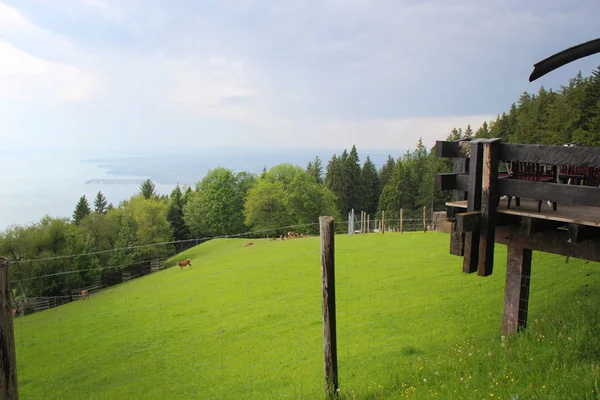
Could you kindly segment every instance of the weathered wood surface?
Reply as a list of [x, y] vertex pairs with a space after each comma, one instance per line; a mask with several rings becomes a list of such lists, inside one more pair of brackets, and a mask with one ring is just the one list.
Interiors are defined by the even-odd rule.
[[518, 330], [526, 328], [528, 308], [531, 268], [532, 250], [523, 247], [522, 243], [518, 240], [511, 240], [508, 244], [506, 281], [504, 305], [501, 330], [503, 335], [508, 335], [514, 333]]
[[469, 175], [464, 173], [442, 173], [435, 176], [435, 184], [437, 190], [453, 190], [453, 201], [466, 200], [466, 192], [468, 191], [469, 179]]
[[333, 398], [336, 394], [338, 387], [338, 373], [337, 350], [336, 327], [335, 273], [334, 240], [334, 218], [326, 216], [319, 219], [320, 225], [321, 274], [322, 280], [322, 303], [323, 325], [324, 370], [325, 382], [325, 391], [328, 398]]
[[[543, 219], [568, 223], [575, 223], [582, 225], [596, 227], [600, 227], [600, 207], [578, 206], [567, 204], [559, 205], [558, 210], [553, 210], [545, 202], [540, 213], [536, 212], [537, 204], [534, 200], [522, 199], [519, 207], [506, 208], [507, 200], [501, 200], [497, 209], [498, 219], [503, 215], [509, 215], [525, 217], [531, 217], [535, 219]], [[460, 202], [447, 202], [446, 206], [461, 209], [467, 209], [467, 204], [465, 200]]]
[[469, 140], [462, 140], [458, 141], [436, 141], [435, 149], [436, 157], [449, 158], [469, 158], [471, 149]]
[[[467, 199], [468, 204], [467, 211], [481, 211], [481, 195], [482, 173], [482, 164], [481, 160], [482, 154], [482, 139], [477, 139], [470, 142], [471, 148], [471, 152], [469, 162], [469, 183]], [[468, 273], [472, 273], [477, 271], [477, 267], [479, 252], [479, 238], [480, 234], [478, 230], [465, 233], [463, 267], [463, 272]]]
[[557, 202], [560, 208], [565, 204], [570, 204], [586, 206], [600, 206], [600, 188], [588, 186], [571, 185], [547, 182], [540, 182], [512, 179], [498, 179], [497, 182], [499, 195], [516, 196], [521, 198], [540, 199], [546, 201]]
[[498, 147], [500, 139], [488, 139], [483, 143], [482, 172], [481, 224], [480, 227], [478, 273], [479, 276], [487, 276], [492, 274], [494, 259], [494, 254], [496, 209], [498, 201], [497, 185], [498, 167]]
[[518, 144], [511, 144], [501, 143], [499, 146], [499, 156], [501, 161], [515, 161], [535, 163], [550, 165], [569, 165], [600, 168], [600, 147], [570, 147], [546, 145]]
[[18, 399], [18, 391], [16, 361], [16, 355], [12, 312], [9, 275], [8, 272], [8, 260], [0, 256], [0, 301], [2, 302], [0, 306], [0, 362], [2, 371], [0, 374], [0, 399], [13, 400]]
[[455, 217], [455, 224], [454, 228], [455, 232], [460, 233], [472, 232], [478, 229], [481, 223], [481, 211], [472, 211], [470, 212], [458, 213]]
[[531, 235], [525, 235], [518, 232], [519, 228], [507, 227], [496, 227], [496, 243], [508, 245], [510, 240], [519, 241], [523, 247], [536, 251], [538, 251], [597, 262], [600, 262], [600, 238], [594, 238], [575, 243], [569, 241], [569, 234], [567, 230], [560, 230], [536, 233]]
[[551, 231], [556, 230], [559, 226], [564, 226], [564, 222], [541, 219], [537, 219], [530, 217], [522, 217], [521, 224], [520, 233], [526, 235], [531, 235], [537, 233]]

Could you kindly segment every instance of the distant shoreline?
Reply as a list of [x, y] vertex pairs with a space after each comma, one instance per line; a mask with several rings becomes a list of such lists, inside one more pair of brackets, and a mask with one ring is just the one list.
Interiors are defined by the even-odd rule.
[[144, 182], [144, 179], [90, 179], [85, 181], [85, 184], [112, 184], [127, 185], [131, 184], [140, 185]]

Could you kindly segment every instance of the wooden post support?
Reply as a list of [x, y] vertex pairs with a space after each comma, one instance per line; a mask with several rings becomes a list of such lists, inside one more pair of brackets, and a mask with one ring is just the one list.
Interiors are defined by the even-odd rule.
[[527, 320], [531, 269], [532, 250], [524, 248], [519, 239], [509, 241], [507, 255], [507, 271], [503, 314], [502, 321], [502, 335], [508, 335], [526, 328]]
[[381, 226], [381, 230], [382, 234], [385, 233], [385, 212], [383, 211], [382, 210]]
[[370, 215], [367, 214], [367, 233], [370, 233]]
[[426, 211], [426, 207], [423, 207], [423, 226], [424, 232], [427, 232], [427, 226]]
[[327, 216], [319, 218], [320, 228], [321, 264], [322, 290], [323, 334], [324, 362], [325, 391], [328, 398], [334, 398], [337, 392], [338, 384], [337, 348], [336, 331], [336, 318], [335, 285], [334, 250], [334, 218]]
[[8, 271], [8, 260], [0, 256], [0, 354], [0, 361], [2, 372], [0, 375], [0, 399], [13, 400], [18, 399], [18, 392], [16, 362], [16, 356], [11, 299], [10, 283]]
[[[469, 171], [468, 200], [467, 211], [480, 211], [481, 207], [482, 155], [482, 139], [476, 139], [471, 142], [471, 150], [469, 164]], [[479, 230], [465, 233], [464, 246], [463, 273], [472, 273], [477, 271], [479, 251], [479, 239], [480, 235]]]
[[499, 153], [499, 149], [498, 145], [501, 139], [491, 139], [485, 140], [483, 144], [482, 165], [481, 223], [480, 227], [479, 250], [478, 275], [483, 276], [491, 275], [493, 270], [495, 235], [495, 223], [497, 211], [498, 198], [496, 185], [498, 172]]
[[403, 230], [403, 210], [401, 207], [400, 212], [400, 231], [402, 234]]

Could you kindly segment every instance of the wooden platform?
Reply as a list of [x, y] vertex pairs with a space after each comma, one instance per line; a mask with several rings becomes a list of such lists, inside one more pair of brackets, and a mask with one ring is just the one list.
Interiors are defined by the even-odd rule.
[[[516, 206], [514, 199], [509, 209], [507, 209], [507, 200], [501, 200], [500, 204], [497, 209], [497, 214], [504, 214], [563, 222], [566, 223], [572, 223], [594, 227], [600, 227], [600, 198], [599, 201], [599, 207], [579, 206], [568, 204], [558, 204], [558, 211], [553, 211], [546, 202], [543, 202], [541, 212], [537, 212], [537, 202], [529, 199], [521, 199], [520, 206]], [[461, 208], [467, 209], [467, 200], [463, 201], [449, 202], [445, 204], [450, 207]]]

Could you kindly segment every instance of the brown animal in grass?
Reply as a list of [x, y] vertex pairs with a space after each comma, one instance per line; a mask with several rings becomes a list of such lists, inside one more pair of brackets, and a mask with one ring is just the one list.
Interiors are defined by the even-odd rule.
[[178, 266], [182, 267], [181, 268], [182, 271], [185, 266], [187, 266], [192, 267], [191, 260], [189, 259], [185, 259], [184, 261], [178, 262]]
[[296, 232], [290, 231], [289, 233], [288, 231], [287, 237], [291, 239], [292, 238], [298, 238], [298, 234]]
[[271, 241], [275, 241], [278, 239], [275, 237], [270, 239]]
[[83, 299], [87, 298], [89, 294], [88, 295], [88, 290], [84, 289], [85, 290], [81, 290], [81, 298]]
[[252, 242], [250, 242], [244, 245], [244, 247], [246, 247], [254, 245], [254, 243]]

